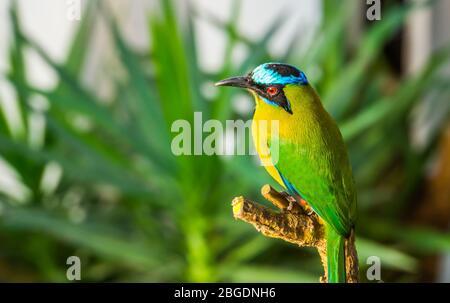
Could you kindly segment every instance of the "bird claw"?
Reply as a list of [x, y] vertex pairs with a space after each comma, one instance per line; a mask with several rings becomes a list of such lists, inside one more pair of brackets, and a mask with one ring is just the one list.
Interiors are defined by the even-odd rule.
[[292, 211], [293, 210], [294, 204], [296, 202], [294, 202], [290, 200], [289, 199], [289, 204], [287, 208], [288, 211]]
[[289, 198], [290, 196], [287, 192], [283, 191], [279, 193], [285, 198], [285, 199], [289, 201]]
[[297, 202], [297, 200], [292, 196], [286, 192], [281, 192], [281, 193], [284, 198], [289, 204], [286, 210], [291, 211], [293, 210], [294, 206]]
[[291, 195], [286, 192], [280, 192], [289, 203], [289, 206], [285, 209], [289, 211], [295, 210], [294, 209], [294, 208], [297, 204], [302, 210], [303, 208], [304, 213], [309, 216], [313, 215], [314, 213], [313, 209], [307, 204], [305, 200], [301, 199], [301, 197], [299, 197], [300, 201], [295, 197]]
[[314, 210], [309, 206], [305, 200], [304, 200], [299, 196], [296, 197], [291, 195], [284, 191], [279, 193], [284, 197], [284, 199], [289, 203], [287, 208], [285, 209], [290, 212], [295, 211], [301, 210], [308, 216], [310, 216], [314, 214]]

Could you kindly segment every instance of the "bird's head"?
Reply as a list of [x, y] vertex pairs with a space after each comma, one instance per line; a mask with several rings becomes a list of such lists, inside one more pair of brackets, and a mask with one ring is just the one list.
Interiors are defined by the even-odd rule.
[[279, 63], [264, 63], [255, 68], [252, 72], [245, 76], [235, 77], [230, 78], [217, 82], [215, 86], [231, 86], [243, 88], [250, 90], [256, 97], [261, 99], [265, 103], [272, 106], [277, 106], [283, 109], [288, 113], [293, 114], [290, 102], [286, 96], [285, 89], [288, 86], [308, 85], [308, 82], [304, 73], [296, 68], [290, 65]]

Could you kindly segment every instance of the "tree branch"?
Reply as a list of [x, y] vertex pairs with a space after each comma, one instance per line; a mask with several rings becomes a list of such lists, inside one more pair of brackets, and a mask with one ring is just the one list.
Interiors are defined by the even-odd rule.
[[[249, 200], [241, 196], [233, 199], [232, 205], [234, 217], [251, 224], [265, 236], [273, 238], [278, 238], [297, 245], [317, 248], [320, 257], [324, 268], [325, 276], [321, 277], [320, 282], [327, 282], [327, 269], [326, 248], [325, 229], [322, 221], [305, 203], [297, 203], [294, 198], [279, 192], [274, 189], [269, 185], [264, 185], [261, 189], [261, 193], [263, 197], [277, 207], [281, 211], [275, 211], [269, 208]], [[354, 231], [346, 241], [345, 249], [346, 251], [346, 262], [347, 282], [358, 282], [358, 263], [355, 242]]]

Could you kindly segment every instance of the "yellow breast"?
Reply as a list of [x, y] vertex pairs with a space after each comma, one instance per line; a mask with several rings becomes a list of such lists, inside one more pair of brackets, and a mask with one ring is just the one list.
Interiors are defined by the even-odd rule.
[[[272, 178], [274, 178], [279, 184], [285, 188], [285, 186], [280, 175], [274, 165], [276, 164], [279, 155], [272, 155], [268, 147], [273, 145], [271, 133], [273, 132], [280, 133], [280, 121], [278, 115], [268, 112], [272, 109], [267, 107], [268, 111], [267, 112], [265, 106], [263, 111], [261, 108], [260, 102], [264, 102], [257, 98], [255, 114], [254, 115], [252, 125], [252, 134], [254, 145], [262, 164]], [[278, 110], [276, 107], [274, 110]]]
[[[276, 137], [282, 139], [290, 139], [287, 141], [296, 142], [301, 146], [303, 142], [309, 140], [306, 132], [307, 126], [314, 122], [314, 114], [317, 110], [312, 108], [308, 111], [313, 114], [307, 115], [301, 114], [300, 103], [304, 107], [308, 107], [321, 106], [319, 102], [313, 102], [309, 99], [317, 98], [313, 89], [308, 86], [286, 86], [284, 89], [286, 96], [291, 102], [291, 107], [294, 114], [290, 114], [280, 107], [267, 104], [256, 93], [252, 93], [256, 102], [256, 106], [252, 126], [252, 134], [255, 148], [265, 168], [272, 177], [280, 184], [285, 187], [281, 177], [274, 165], [282, 155], [276, 154], [271, 155], [268, 146], [272, 146], [271, 150], [275, 153], [277, 149], [273, 143]], [[279, 136], [275, 136], [274, 125], [277, 125], [276, 132]]]

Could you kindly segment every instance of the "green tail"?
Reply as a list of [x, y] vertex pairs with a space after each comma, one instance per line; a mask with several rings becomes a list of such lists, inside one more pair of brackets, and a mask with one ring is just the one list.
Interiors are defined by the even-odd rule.
[[327, 236], [327, 259], [328, 281], [330, 283], [346, 283], [345, 257], [345, 250], [344, 246], [345, 242], [345, 237], [341, 235], [331, 226], [327, 224], [326, 228]]

